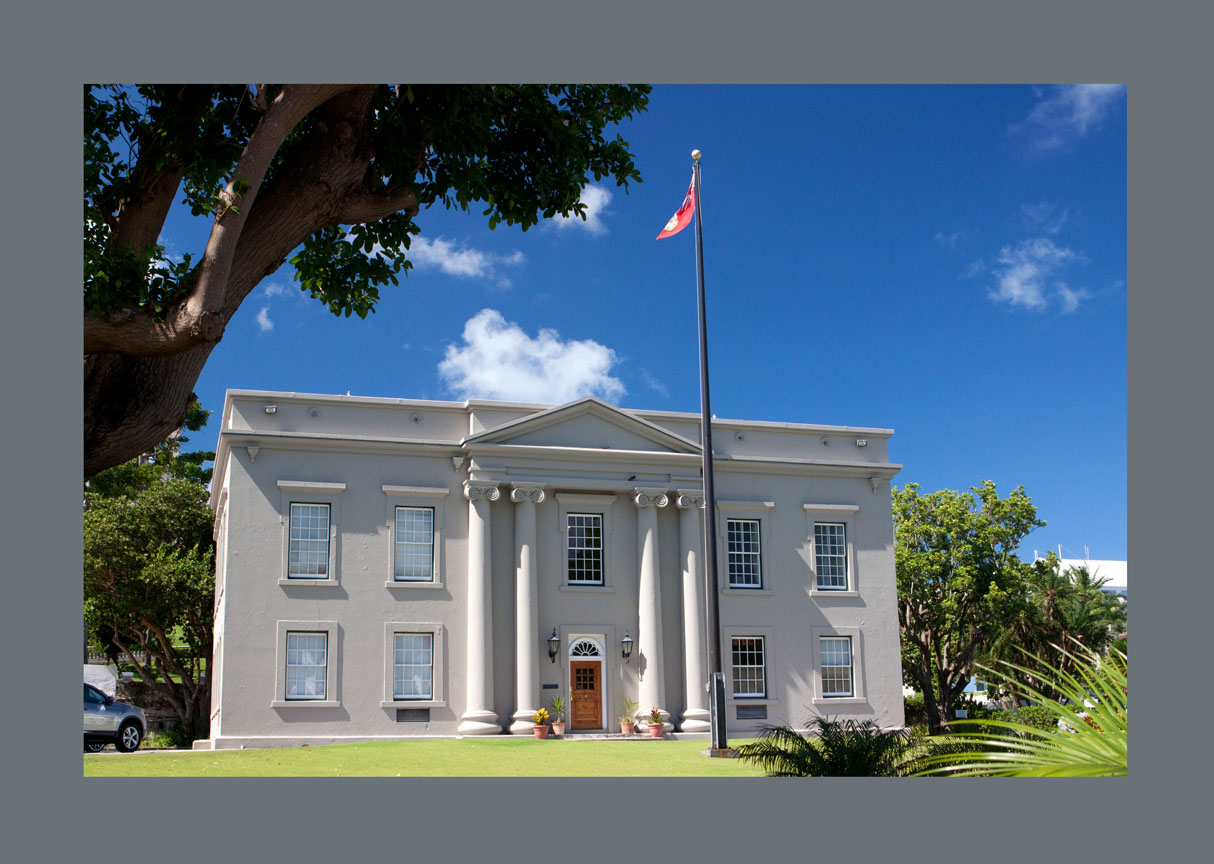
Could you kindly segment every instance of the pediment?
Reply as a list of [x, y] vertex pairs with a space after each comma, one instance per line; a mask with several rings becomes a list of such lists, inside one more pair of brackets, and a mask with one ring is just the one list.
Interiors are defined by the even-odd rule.
[[700, 453], [699, 445], [628, 412], [592, 397], [582, 399], [540, 412], [465, 438], [464, 444], [489, 444], [541, 446], [681, 453]]

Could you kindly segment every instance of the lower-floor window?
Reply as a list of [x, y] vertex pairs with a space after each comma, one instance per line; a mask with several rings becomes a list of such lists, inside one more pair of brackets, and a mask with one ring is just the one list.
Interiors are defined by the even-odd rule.
[[764, 640], [762, 636], [732, 637], [732, 658], [733, 692], [735, 698], [761, 698], [766, 696], [765, 685], [765, 663]]
[[396, 633], [395, 637], [394, 652], [394, 700], [433, 699], [433, 633]]
[[853, 695], [852, 658], [851, 641], [850, 637], [822, 637], [820, 643], [822, 693], [824, 697], [849, 697]]
[[288, 632], [287, 637], [286, 679], [285, 698], [289, 700], [325, 700], [326, 693], [327, 633]]

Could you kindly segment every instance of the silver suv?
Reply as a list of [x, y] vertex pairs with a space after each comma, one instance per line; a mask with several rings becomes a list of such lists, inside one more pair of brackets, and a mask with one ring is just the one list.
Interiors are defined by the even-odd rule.
[[114, 743], [117, 749], [123, 752], [132, 752], [138, 749], [143, 740], [147, 726], [144, 710], [134, 706], [116, 701], [92, 685], [84, 682], [83, 705], [84, 752], [99, 752], [109, 743]]

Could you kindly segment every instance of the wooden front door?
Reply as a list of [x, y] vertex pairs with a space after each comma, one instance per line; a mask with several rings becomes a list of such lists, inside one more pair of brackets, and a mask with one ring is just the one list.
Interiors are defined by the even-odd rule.
[[603, 729], [602, 702], [601, 661], [570, 661], [570, 726], [571, 730], [584, 729]]

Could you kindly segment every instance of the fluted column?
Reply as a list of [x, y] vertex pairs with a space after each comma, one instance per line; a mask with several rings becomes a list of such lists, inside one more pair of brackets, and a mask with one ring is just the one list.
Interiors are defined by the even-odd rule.
[[469, 735], [499, 734], [502, 730], [497, 716], [490, 707], [493, 703], [492, 680], [487, 648], [491, 641], [492, 622], [490, 580], [491, 573], [490, 502], [500, 498], [500, 490], [494, 485], [479, 485], [466, 481], [463, 494], [469, 501], [467, 650], [466, 673], [466, 709], [457, 728], [460, 734]]
[[658, 568], [659, 564], [659, 552], [656, 508], [666, 506], [669, 500], [663, 489], [636, 489], [634, 499], [637, 509], [639, 572], [638, 625], [637, 641], [642, 661], [639, 688], [640, 710], [643, 718], [655, 706], [660, 708], [664, 721], [670, 716], [664, 707], [664, 700], [660, 584]]
[[536, 505], [545, 501], [544, 489], [531, 485], [515, 484], [510, 498], [516, 504], [514, 517], [516, 568], [516, 708], [509, 731], [514, 734], [532, 734], [533, 727], [532, 716], [540, 706], [538, 634], [539, 623], [536, 558]]
[[680, 535], [681, 559], [683, 563], [682, 588], [684, 633], [685, 705], [680, 728], [684, 732], [708, 732], [711, 726], [705, 686], [708, 679], [705, 669], [704, 650], [705, 626], [703, 607], [704, 574], [700, 560], [702, 511], [705, 506], [704, 492], [696, 490], [678, 490], [676, 503], [680, 511]]

